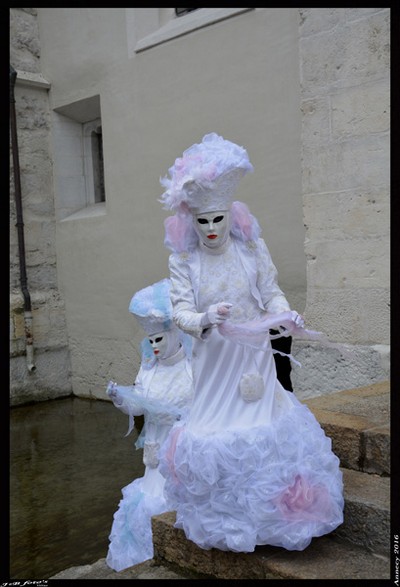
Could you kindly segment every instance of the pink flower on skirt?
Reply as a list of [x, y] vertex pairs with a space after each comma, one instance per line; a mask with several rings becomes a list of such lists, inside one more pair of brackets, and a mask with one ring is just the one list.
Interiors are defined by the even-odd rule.
[[320, 521], [324, 522], [330, 520], [332, 512], [332, 502], [328, 490], [322, 484], [311, 485], [306, 478], [298, 474], [295, 478], [293, 485], [285, 489], [277, 498], [276, 503], [284, 517], [293, 521], [297, 520]]

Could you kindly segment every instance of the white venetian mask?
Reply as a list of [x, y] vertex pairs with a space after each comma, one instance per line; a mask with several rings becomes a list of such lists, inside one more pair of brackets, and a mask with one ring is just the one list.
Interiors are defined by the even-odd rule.
[[148, 337], [150, 343], [152, 347], [154, 355], [158, 358], [163, 359], [171, 356], [176, 353], [179, 347], [179, 340], [176, 332], [173, 330], [171, 331], [164, 331], [157, 333], [155, 333]]
[[205, 246], [212, 248], [215, 248], [224, 243], [228, 235], [230, 227], [229, 224], [229, 210], [223, 210], [221, 211], [216, 211], [206, 212], [198, 214], [194, 214], [193, 221], [196, 232]]

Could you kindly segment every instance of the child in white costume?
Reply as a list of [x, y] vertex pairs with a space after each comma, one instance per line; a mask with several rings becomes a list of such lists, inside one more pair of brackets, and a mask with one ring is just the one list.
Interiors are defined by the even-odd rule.
[[130, 420], [128, 433], [133, 429], [135, 416], [144, 415], [144, 425], [136, 445], [137, 449], [143, 447], [144, 476], [135, 480], [121, 490], [123, 497], [115, 514], [109, 538], [110, 542], [106, 561], [109, 567], [119, 571], [144, 561], [153, 557], [151, 517], [168, 509], [163, 493], [164, 479], [159, 471], [159, 449], [173, 424], [188, 408], [192, 399], [192, 375], [190, 363], [191, 337], [180, 332], [172, 321], [172, 307], [170, 301], [170, 283], [167, 278], [157, 283], [141, 290], [134, 295], [129, 306], [130, 312], [134, 314], [148, 336], [142, 341], [142, 361], [134, 386], [120, 386], [110, 381], [107, 391], [115, 406], [128, 415]]
[[271, 328], [278, 328], [282, 335], [310, 337], [314, 333], [305, 329], [303, 318], [291, 309], [277, 282], [277, 273], [255, 218], [243, 202], [231, 202], [240, 178], [253, 169], [245, 149], [212, 133], [185, 151], [169, 170], [170, 177], [160, 180], [166, 190], [160, 198], [165, 207], [176, 213], [165, 221], [165, 245], [173, 251], [169, 260], [173, 317], [180, 329], [194, 337], [192, 360], [194, 384], [194, 400], [187, 418], [175, 423], [160, 453], [160, 471], [166, 478], [164, 492], [176, 513], [176, 526], [183, 529], [187, 537], [202, 548], [250, 552], [258, 545], [274, 545], [290, 550], [304, 550], [313, 538], [330, 532], [343, 522], [343, 488], [339, 460], [331, 449], [331, 443], [310, 411], [278, 383], [269, 334]]

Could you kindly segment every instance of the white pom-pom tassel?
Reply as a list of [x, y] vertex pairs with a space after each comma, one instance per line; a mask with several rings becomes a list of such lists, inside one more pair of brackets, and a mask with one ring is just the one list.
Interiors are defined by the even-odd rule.
[[147, 466], [151, 468], [155, 468], [159, 465], [159, 460], [158, 455], [160, 447], [159, 443], [155, 442], [145, 442], [144, 444], [143, 459], [143, 463]]
[[261, 375], [257, 373], [249, 373], [243, 375], [240, 382], [240, 392], [243, 400], [247, 402], [258, 401], [263, 396], [264, 390], [264, 381]]

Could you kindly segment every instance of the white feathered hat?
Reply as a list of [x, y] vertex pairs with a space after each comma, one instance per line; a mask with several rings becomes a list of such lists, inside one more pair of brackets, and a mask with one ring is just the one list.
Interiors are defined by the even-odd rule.
[[173, 210], [188, 210], [195, 214], [229, 209], [240, 180], [244, 175], [253, 169], [245, 149], [233, 143], [214, 133], [210, 133], [204, 136], [200, 144], [194, 144], [184, 152], [181, 158], [176, 159], [174, 165], [168, 170], [171, 178], [165, 177], [160, 179], [160, 184], [167, 188], [160, 199], [166, 209]]
[[134, 314], [141, 326], [148, 336], [161, 332], [167, 331], [176, 328], [172, 321], [172, 305], [170, 299], [170, 280], [166, 278], [135, 293], [131, 300], [129, 307], [129, 311]]

